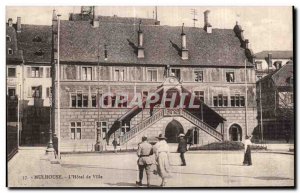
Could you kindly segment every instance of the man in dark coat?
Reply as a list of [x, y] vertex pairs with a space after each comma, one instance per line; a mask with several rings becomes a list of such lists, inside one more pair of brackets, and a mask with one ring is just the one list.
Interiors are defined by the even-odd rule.
[[146, 170], [147, 180], [147, 186], [150, 187], [150, 180], [151, 166], [154, 162], [153, 153], [153, 149], [151, 144], [147, 141], [147, 137], [145, 136], [142, 137], [142, 141], [140, 144], [139, 142], [137, 154], [139, 158], [137, 162], [139, 170], [139, 181], [136, 182], [137, 185], [142, 186], [143, 175], [143, 171]]
[[186, 162], [185, 159], [184, 154], [187, 150], [187, 142], [185, 138], [185, 135], [181, 133], [178, 137], [179, 137], [179, 140], [177, 152], [180, 153], [181, 162], [182, 162], [181, 166], [186, 166]]

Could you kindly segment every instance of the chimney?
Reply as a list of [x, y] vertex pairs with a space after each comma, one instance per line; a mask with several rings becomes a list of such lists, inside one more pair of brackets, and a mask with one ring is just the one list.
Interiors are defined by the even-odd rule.
[[212, 33], [212, 26], [209, 22], [208, 15], [210, 12], [210, 10], [206, 10], [204, 13], [204, 30], [208, 33]]
[[56, 21], [57, 20], [57, 16], [56, 11], [57, 10], [53, 9], [52, 17], [52, 21]]
[[158, 21], [158, 15], [157, 6], [155, 6], [155, 25], [160, 25], [160, 21]]
[[138, 58], [144, 58], [144, 54], [143, 41], [143, 33], [141, 29], [140, 30], [141, 23], [141, 19], [139, 23], [138, 36]]
[[267, 57], [268, 62], [268, 66], [271, 67], [272, 67], [272, 53], [268, 53], [268, 59]]
[[93, 6], [93, 18], [92, 23], [93, 27], [96, 27], [94, 28], [99, 27], [99, 20], [97, 20], [95, 13], [95, 6]]
[[249, 40], [247, 39], [245, 39], [244, 43], [245, 41], [245, 49], [249, 49]]
[[21, 32], [21, 17], [17, 17], [17, 32]]
[[12, 18], [9, 18], [8, 21], [8, 26], [11, 27], [12, 27], [13, 23], [11, 22], [13, 22]]
[[186, 46], [186, 34], [184, 32], [184, 22], [182, 26], [181, 41], [181, 57], [183, 60], [187, 60], [188, 58], [188, 50]]

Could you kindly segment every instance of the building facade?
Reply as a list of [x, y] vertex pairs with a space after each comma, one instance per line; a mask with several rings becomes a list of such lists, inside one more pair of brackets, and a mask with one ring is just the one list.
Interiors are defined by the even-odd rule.
[[17, 21], [14, 25], [12, 19], [8, 20], [6, 32], [7, 66], [7, 95], [8, 97], [7, 104], [11, 104], [11, 99], [19, 100], [15, 103], [16, 104], [15, 111], [7, 116], [9, 119], [18, 114], [17, 109], [17, 105], [19, 101], [20, 128], [20, 145], [39, 145], [47, 143], [48, 133], [50, 125], [50, 107], [51, 103], [50, 99], [51, 95], [52, 77], [51, 67], [52, 39], [52, 30], [51, 26], [35, 25], [22, 24], [19, 16]]
[[[113, 137], [119, 140], [120, 145], [136, 146], [143, 134], [152, 139], [160, 133], [166, 134], [169, 143], [176, 142], [177, 135], [181, 132], [190, 135], [193, 144], [204, 144], [225, 140], [240, 141], [257, 126], [255, 70], [253, 63], [253, 55], [248, 46], [249, 41], [244, 39], [243, 32], [240, 25], [236, 24], [233, 29], [215, 29], [209, 22], [208, 12], [205, 12], [204, 28], [160, 26], [158, 21], [154, 19], [144, 19], [95, 16], [91, 7], [90, 11], [83, 10], [80, 14], [71, 14], [69, 20], [58, 20], [55, 11], [53, 15], [53, 67], [56, 73], [53, 82], [55, 100], [53, 100], [53, 122], [55, 126], [54, 133], [60, 132], [61, 151], [94, 151], [97, 140], [104, 146], [111, 145]], [[201, 107], [195, 109], [183, 108], [160, 108], [155, 105], [150, 108], [138, 107], [129, 107], [126, 102], [118, 103], [118, 93], [141, 94], [144, 104], [151, 93], [166, 94], [177, 93], [182, 97], [183, 93], [189, 96], [194, 95]], [[60, 101], [60, 123], [58, 123], [58, 97]], [[105, 108], [98, 103], [100, 98], [104, 100]], [[58, 55], [60, 69], [58, 74]], [[60, 86], [58, 87], [58, 75]], [[105, 95], [110, 92], [110, 96]]]
[[268, 50], [270, 51], [263, 51], [255, 54], [256, 75], [256, 80], [258, 80], [280, 68], [286, 64], [290, 61], [293, 60], [293, 51], [275, 51]]

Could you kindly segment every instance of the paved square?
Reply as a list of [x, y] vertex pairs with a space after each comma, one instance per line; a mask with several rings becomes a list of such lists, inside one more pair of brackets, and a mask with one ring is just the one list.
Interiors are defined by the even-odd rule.
[[[61, 164], [52, 164], [43, 156], [44, 150], [26, 149], [19, 152], [8, 164], [8, 183], [9, 187], [35, 187], [35, 186], [48, 187], [136, 187], [135, 182], [137, 179], [137, 157], [135, 153], [99, 154], [84, 154], [63, 156]], [[187, 167], [180, 166], [180, 161], [179, 154], [175, 153], [171, 153], [171, 162], [172, 176], [168, 181], [167, 186], [174, 187], [225, 187], [248, 186], [293, 186], [294, 182], [294, 155], [273, 153], [253, 152], [252, 156], [253, 162], [253, 166], [242, 166], [243, 156], [243, 151], [216, 151], [202, 152], [190, 152], [186, 153]], [[160, 178], [153, 174], [151, 183], [155, 187], [160, 185]], [[62, 175], [57, 179], [43, 179], [46, 178], [56, 178], [48, 175]], [[144, 177], [144, 185], [146, 182], [146, 177]]]

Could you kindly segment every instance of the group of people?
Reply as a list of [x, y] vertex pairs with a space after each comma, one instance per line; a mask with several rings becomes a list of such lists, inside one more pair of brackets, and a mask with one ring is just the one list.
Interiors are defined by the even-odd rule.
[[[161, 185], [162, 187], [166, 186], [166, 178], [170, 177], [170, 155], [169, 146], [166, 141], [166, 138], [161, 134], [157, 137], [158, 141], [154, 146], [149, 143], [146, 136], [142, 136], [142, 141], [139, 145], [137, 150], [138, 160], [137, 162], [139, 170], [139, 181], [135, 181], [138, 186], [142, 186], [143, 174], [144, 170], [146, 171], [147, 179], [147, 186], [150, 187], [151, 177], [151, 173], [157, 174], [162, 178]], [[184, 154], [187, 150], [187, 142], [184, 134], [180, 133], [178, 137], [178, 145], [177, 152], [180, 153], [181, 162], [181, 166], [187, 166]], [[251, 136], [246, 136], [244, 143], [244, 159], [243, 164], [248, 166], [252, 165], [251, 154]]]
[[[151, 177], [151, 173], [157, 174], [162, 178], [161, 185], [162, 187], [166, 186], [166, 178], [170, 177], [170, 155], [169, 146], [166, 141], [166, 138], [161, 134], [157, 137], [158, 141], [153, 147], [147, 140], [147, 137], [145, 136], [142, 137], [142, 141], [139, 145], [137, 150], [138, 160], [137, 162], [139, 170], [139, 181], [135, 182], [138, 186], [142, 186], [143, 174], [144, 170], [146, 170], [147, 180], [147, 186], [150, 187]], [[179, 134], [179, 140], [178, 147], [177, 151], [180, 153], [180, 157], [182, 162], [181, 166], [186, 166], [186, 162], [183, 154], [187, 151], [187, 143], [184, 134]]]

